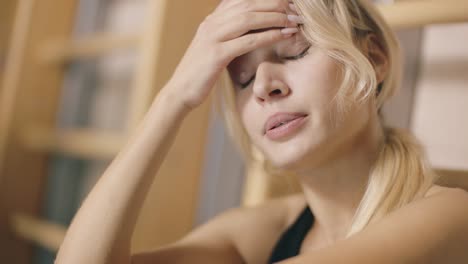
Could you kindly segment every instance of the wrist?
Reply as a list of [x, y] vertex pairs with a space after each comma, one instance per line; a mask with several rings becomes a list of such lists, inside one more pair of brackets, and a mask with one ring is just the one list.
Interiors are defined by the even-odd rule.
[[180, 93], [180, 89], [177, 89], [178, 85], [179, 87], [182, 85], [174, 83], [173, 81], [169, 81], [161, 90], [158, 94], [156, 102], [157, 101], [162, 101], [165, 106], [175, 111], [179, 114], [181, 115], [185, 115], [191, 111], [192, 110], [193, 110], [184, 100]]

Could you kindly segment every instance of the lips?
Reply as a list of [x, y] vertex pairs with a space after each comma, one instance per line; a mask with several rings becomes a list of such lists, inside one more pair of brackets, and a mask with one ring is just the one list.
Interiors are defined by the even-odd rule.
[[307, 114], [303, 113], [276, 113], [268, 118], [264, 126], [264, 134], [268, 131], [281, 125], [282, 123], [285, 124], [291, 121], [301, 117], [307, 116]]

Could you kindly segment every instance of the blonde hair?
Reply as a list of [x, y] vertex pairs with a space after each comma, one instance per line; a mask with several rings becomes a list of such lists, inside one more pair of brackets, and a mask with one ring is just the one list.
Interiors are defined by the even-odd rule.
[[[378, 109], [399, 89], [401, 74], [401, 61], [399, 44], [393, 32], [373, 5], [364, 0], [293, 0], [299, 13], [303, 17], [305, 22], [301, 30], [306, 39], [313, 45], [321, 49], [343, 66], [342, 77], [342, 83], [335, 97], [342, 113], [346, 112], [350, 104], [361, 103], [372, 99]], [[435, 181], [437, 176], [427, 164], [422, 147], [413, 135], [400, 129], [385, 127], [384, 131], [385, 139], [371, 172], [365, 193], [356, 211], [351, 225], [348, 231], [347, 237], [361, 230], [370, 223], [377, 221], [387, 214], [417, 199], [421, 198]], [[220, 81], [219, 106], [222, 111], [227, 130], [243, 155], [246, 163], [255, 162], [264, 164], [266, 171], [272, 174], [276, 172], [268, 161], [252, 144], [243, 127], [235, 106], [235, 95], [228, 75], [225, 71]], [[359, 41], [368, 33], [375, 34], [388, 59], [388, 71], [385, 79], [381, 84], [377, 83], [375, 70], [371, 62], [359, 47]], [[381, 86], [377, 95], [377, 86]]]

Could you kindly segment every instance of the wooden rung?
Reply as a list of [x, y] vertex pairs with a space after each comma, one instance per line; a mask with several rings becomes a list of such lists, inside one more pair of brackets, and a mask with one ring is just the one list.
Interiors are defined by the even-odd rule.
[[90, 129], [72, 129], [56, 131], [39, 127], [37, 126], [23, 129], [20, 135], [20, 140], [24, 146], [34, 151], [53, 152], [57, 152], [88, 159], [112, 159], [119, 152], [126, 140], [126, 136], [115, 132], [101, 131]]
[[440, 169], [436, 169], [436, 172], [441, 176], [439, 180], [438, 179], [438, 184], [440, 184], [444, 186], [453, 187], [459, 187], [468, 190], [468, 170], [460, 170]]
[[90, 58], [103, 55], [118, 50], [133, 48], [137, 48], [139, 43], [140, 37], [138, 34], [132, 35], [123, 35], [100, 34], [74, 40], [51, 40], [43, 44], [43, 45], [39, 50], [39, 58], [46, 63], [61, 63], [80, 58]]
[[10, 222], [13, 232], [20, 237], [27, 240], [38, 244], [43, 247], [52, 251], [57, 251], [59, 248], [65, 236], [66, 231], [66, 227], [58, 224], [43, 220], [32, 217], [25, 214], [21, 214], [17, 213], [12, 215], [10, 219]]
[[403, 1], [391, 4], [383, 4], [378, 6], [388, 23], [395, 29], [415, 28], [427, 25], [434, 24], [459, 23], [468, 21], [468, 1], [464, 0], [416, 0], [412, 1]]

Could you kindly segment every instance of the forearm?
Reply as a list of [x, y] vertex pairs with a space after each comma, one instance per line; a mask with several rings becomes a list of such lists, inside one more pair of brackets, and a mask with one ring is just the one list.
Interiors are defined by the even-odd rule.
[[57, 256], [56, 263], [78, 264], [87, 263], [91, 264], [104, 263], [130, 263], [130, 244], [132, 235], [138, 215], [155, 175], [174, 140], [176, 133], [188, 110], [176, 100], [172, 100], [171, 87], [166, 86], [159, 94], [150, 108], [148, 113], [128, 142], [101, 177], [84, 202], [73, 220]]

